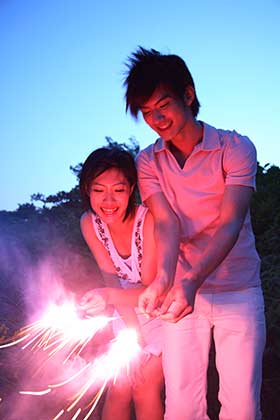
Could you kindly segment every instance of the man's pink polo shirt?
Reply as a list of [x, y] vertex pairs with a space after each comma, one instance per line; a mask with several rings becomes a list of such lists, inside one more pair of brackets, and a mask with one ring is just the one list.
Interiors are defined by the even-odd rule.
[[[181, 229], [181, 243], [176, 275], [176, 279], [183, 278], [186, 270], [197, 261], [216, 230], [221, 202], [226, 185], [241, 185], [255, 188], [255, 177], [257, 165], [255, 148], [252, 142], [246, 137], [240, 135], [234, 131], [224, 131], [203, 123], [204, 131], [202, 142], [196, 145], [192, 153], [187, 159], [182, 169], [168, 148], [168, 143], [159, 138], [156, 142], [140, 152], [137, 158], [139, 185], [143, 202], [154, 193], [163, 192], [180, 221]], [[220, 265], [205, 281], [201, 289], [214, 292], [240, 290], [245, 288], [258, 286], [260, 282], [260, 260], [255, 247], [255, 241], [248, 211], [237, 241], [228, 255]]]

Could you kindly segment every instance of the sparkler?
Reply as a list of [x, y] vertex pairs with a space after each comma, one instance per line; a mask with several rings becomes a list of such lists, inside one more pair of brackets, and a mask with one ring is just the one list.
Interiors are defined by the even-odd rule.
[[[86, 373], [83, 385], [79, 391], [70, 398], [70, 404], [61, 410], [52, 420], [56, 420], [62, 417], [64, 413], [69, 413], [76, 408], [76, 411], [71, 420], [77, 419], [84, 410], [80, 407], [77, 407], [81, 400], [90, 393], [94, 395], [87, 408], [87, 412], [81, 420], [87, 420], [93, 412], [105, 389], [109, 381], [116, 381], [122, 369], [129, 370], [129, 364], [139, 353], [141, 348], [138, 343], [136, 330], [131, 329], [123, 329], [111, 343], [109, 350], [98, 358], [86, 365], [71, 377], [59, 383], [49, 385], [45, 390], [37, 391], [21, 391], [20, 393], [24, 395], [42, 396], [47, 394], [56, 389], [73, 382], [78, 377]], [[94, 394], [94, 385], [98, 388], [99, 387], [98, 391]]]
[[[51, 420], [56, 420], [75, 410], [71, 419], [89, 420], [109, 381], [116, 381], [123, 369], [128, 372], [129, 364], [140, 352], [136, 331], [132, 329], [124, 329], [111, 341], [107, 351], [97, 358], [90, 362], [85, 362], [82, 368], [76, 369], [75, 373], [58, 382], [47, 385], [45, 389], [33, 391], [20, 391], [21, 395], [44, 396], [70, 384], [72, 389], [71, 394], [67, 399], [69, 403]], [[40, 349], [47, 354], [47, 361], [56, 354], [63, 354], [64, 359], [62, 365], [71, 359], [78, 358], [82, 351], [95, 335], [99, 331], [115, 318], [104, 316], [97, 316], [90, 318], [82, 318], [78, 313], [76, 305], [72, 302], [66, 301], [61, 304], [50, 304], [40, 319], [22, 328], [16, 336], [10, 341], [0, 345], [0, 349], [20, 345], [22, 350], [29, 348], [33, 352]], [[87, 407], [83, 408], [82, 400], [92, 398]], [[78, 385], [80, 390], [73, 394], [73, 387], [77, 389]]]
[[63, 363], [66, 363], [74, 354], [79, 355], [96, 333], [106, 326], [106, 325], [115, 318], [104, 316], [98, 316], [90, 318], [81, 318], [78, 313], [76, 305], [71, 301], [60, 304], [50, 304], [41, 318], [33, 323], [26, 326], [19, 331], [11, 340], [0, 345], [0, 349], [10, 347], [19, 344], [25, 344], [20, 347], [24, 350], [30, 346], [32, 350], [41, 349], [50, 357], [62, 350], [68, 352]]

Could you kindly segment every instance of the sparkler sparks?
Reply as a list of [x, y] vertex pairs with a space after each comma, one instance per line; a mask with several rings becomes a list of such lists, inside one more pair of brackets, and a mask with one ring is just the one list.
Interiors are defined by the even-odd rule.
[[[57, 388], [61, 387], [74, 381], [79, 376], [84, 372], [84, 382], [81, 388], [75, 395], [71, 397], [71, 401], [69, 405], [58, 413], [53, 420], [62, 417], [64, 413], [71, 412], [80, 402], [89, 393], [94, 396], [88, 406], [88, 411], [81, 420], [87, 420], [93, 412], [107, 385], [110, 380], [116, 381], [122, 369], [129, 370], [128, 366], [131, 361], [136, 358], [140, 351], [140, 347], [137, 340], [137, 334], [135, 330], [131, 329], [123, 329], [111, 343], [109, 350], [91, 363], [89, 363], [71, 377], [59, 383], [48, 385], [47, 389], [40, 391], [21, 391], [21, 394], [37, 396], [44, 395]], [[83, 410], [80, 406], [72, 418], [77, 419]], [[99, 387], [98, 391], [94, 395], [94, 391]]]
[[80, 354], [81, 352], [94, 336], [99, 331], [115, 318], [103, 316], [98, 316], [90, 318], [82, 318], [78, 316], [76, 305], [72, 302], [65, 302], [62, 304], [50, 304], [41, 319], [25, 327], [10, 341], [1, 345], [0, 348], [10, 347], [24, 342], [22, 349], [24, 350], [32, 345], [31, 350], [40, 349], [45, 350], [50, 358], [52, 356], [62, 349], [68, 351], [64, 363], [74, 354]]
[[[0, 345], [0, 349], [17, 345], [21, 345], [22, 350], [29, 348], [32, 352], [42, 350], [47, 356], [47, 361], [56, 354], [63, 354], [63, 361], [58, 368], [57, 373], [63, 369], [66, 378], [54, 381], [41, 390], [20, 391], [20, 395], [28, 395], [36, 397], [41, 397], [54, 392], [61, 387], [66, 390], [68, 403], [56, 415], [52, 420], [62, 419], [66, 415], [73, 411], [72, 419], [89, 420], [109, 381], [116, 381], [121, 375], [122, 370], [128, 374], [129, 364], [140, 352], [136, 331], [131, 329], [123, 329], [116, 338], [111, 341], [107, 350], [98, 357], [89, 362], [84, 361], [83, 366], [79, 368], [75, 367], [70, 376], [67, 363], [70, 359], [75, 362], [82, 351], [98, 331], [102, 329], [115, 318], [103, 316], [98, 316], [90, 318], [80, 318], [76, 306], [73, 302], [67, 301], [61, 304], [50, 304], [40, 319], [24, 328], [10, 341]], [[85, 400], [91, 402], [85, 404]]]

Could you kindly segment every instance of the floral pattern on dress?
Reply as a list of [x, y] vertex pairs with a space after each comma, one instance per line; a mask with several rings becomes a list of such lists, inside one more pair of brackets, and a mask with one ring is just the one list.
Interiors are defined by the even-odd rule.
[[142, 243], [141, 230], [140, 230], [143, 220], [144, 219], [139, 219], [136, 226], [135, 237], [135, 243], [137, 250], [137, 255], [139, 270], [139, 274], [141, 277], [141, 269], [143, 253]]
[[[103, 227], [103, 223], [99, 216], [95, 214], [95, 219], [100, 237], [115, 267], [117, 274], [117, 275], [120, 279], [127, 280], [129, 279], [129, 276], [121, 270], [121, 268], [115, 264], [114, 260], [112, 257], [110, 250], [109, 244], [109, 240], [106, 235], [105, 231]], [[135, 241], [138, 252], [138, 264], [140, 260], [139, 268], [141, 263], [142, 257], [142, 248], [141, 241], [140, 228], [142, 221], [143, 220], [139, 220], [137, 224], [137, 229], [135, 235], [136, 236]], [[138, 230], [140, 232], [137, 234]], [[138, 223], [139, 225], [139, 230], [138, 227]], [[141, 274], [139, 271], [139, 275]], [[138, 244], [139, 241], [139, 246]], [[140, 253], [141, 250], [141, 255]]]

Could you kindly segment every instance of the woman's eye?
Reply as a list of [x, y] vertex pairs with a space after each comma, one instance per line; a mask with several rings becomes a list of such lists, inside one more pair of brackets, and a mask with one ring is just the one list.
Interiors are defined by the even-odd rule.
[[95, 188], [94, 188], [90, 191], [94, 192], [101, 193], [103, 192], [103, 190]]
[[166, 108], [169, 104], [169, 102], [167, 102], [160, 105], [161, 110], [162, 109]]
[[124, 189], [116, 189], [115, 192], [120, 193], [118, 192], [123, 192], [126, 190]]

